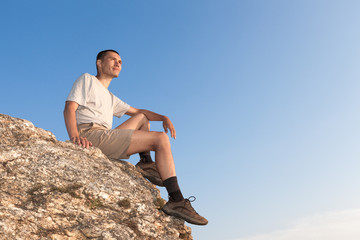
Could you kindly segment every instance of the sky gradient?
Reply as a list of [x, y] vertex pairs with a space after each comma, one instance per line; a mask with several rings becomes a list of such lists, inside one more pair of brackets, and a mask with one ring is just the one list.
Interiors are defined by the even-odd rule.
[[[309, 234], [316, 234], [327, 240], [331, 239], [321, 233], [334, 231], [334, 221], [340, 226], [332, 236], [344, 236], [348, 234], [346, 239], [359, 239], [360, 180], [359, 115], [360, 39], [360, 1], [311, 0], [291, 1], [280, 0], [264, 1], [206, 0], [192, 1], [111, 1], [78, 0], [72, 1], [4, 1], [0, 3], [0, 23], [1, 27], [0, 62], [2, 86], [0, 90], [1, 113], [29, 120], [39, 127], [53, 132], [59, 141], [68, 140], [63, 118], [64, 103], [74, 81], [83, 73], [96, 74], [95, 59], [98, 52], [108, 48], [118, 50], [123, 61], [122, 70], [118, 78], [112, 81], [109, 90], [133, 107], [147, 109], [169, 116], [177, 130], [177, 139], [171, 141], [179, 182], [185, 197], [193, 195], [198, 199], [192, 204], [198, 212], [208, 218], [209, 224], [204, 227], [192, 226], [194, 239], [216, 240], [221, 239], [229, 240], [316, 239]], [[161, 123], [152, 123], [152, 130], [161, 131]], [[135, 165], [139, 157], [133, 155], [129, 161]], [[125, 119], [114, 119], [114, 127]]]

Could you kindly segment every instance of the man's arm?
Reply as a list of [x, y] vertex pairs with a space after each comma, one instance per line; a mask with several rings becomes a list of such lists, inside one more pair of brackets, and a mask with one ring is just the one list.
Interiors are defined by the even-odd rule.
[[64, 117], [65, 123], [70, 140], [75, 144], [82, 145], [82, 146], [87, 148], [93, 144], [85, 138], [79, 136], [79, 133], [77, 129], [76, 112], [77, 109], [79, 105], [78, 103], [71, 101], [66, 101], [64, 112]]
[[172, 137], [175, 139], [176, 139], [176, 132], [174, 127], [172, 123], [168, 117], [163, 115], [161, 115], [151, 111], [143, 109], [138, 109], [130, 106], [129, 110], [124, 114], [126, 114], [130, 116], [140, 113], [144, 114], [148, 119], [150, 121], [162, 121], [163, 123], [163, 128], [167, 134], [169, 129]]

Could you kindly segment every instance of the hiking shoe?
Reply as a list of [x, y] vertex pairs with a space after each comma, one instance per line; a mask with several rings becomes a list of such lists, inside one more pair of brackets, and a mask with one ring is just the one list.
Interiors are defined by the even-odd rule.
[[206, 225], [208, 222], [208, 220], [198, 214], [191, 205], [190, 201], [191, 202], [195, 201], [196, 199], [195, 197], [191, 197], [188, 199], [183, 199], [182, 201], [176, 202], [170, 200], [164, 205], [162, 209], [166, 214], [180, 218], [184, 220], [189, 223], [197, 225]]
[[145, 163], [141, 161], [139, 161], [136, 165], [137, 170], [141, 173], [143, 177], [147, 178], [150, 182], [158, 186], [164, 186], [156, 166], [155, 162], [147, 163]]

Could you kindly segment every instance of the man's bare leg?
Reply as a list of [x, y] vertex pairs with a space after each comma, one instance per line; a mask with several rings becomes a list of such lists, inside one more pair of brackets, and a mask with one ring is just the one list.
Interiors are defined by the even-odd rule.
[[[129, 119], [119, 126], [118, 125], [117, 129], [132, 129], [137, 130], [150, 131], [150, 123], [146, 116], [144, 114], [140, 113], [133, 116]], [[139, 152], [140, 160], [143, 163], [152, 163], [153, 161], [151, 157], [150, 151], [145, 151], [147, 152]]]
[[177, 181], [174, 162], [171, 149], [169, 138], [166, 133], [149, 131], [150, 126], [144, 114], [138, 114], [128, 120], [118, 127], [118, 129], [133, 129], [135, 130], [131, 138], [130, 145], [126, 153], [130, 155], [141, 152], [151, 151], [155, 151], [155, 159], [158, 170], [168, 192], [170, 199], [162, 209], [166, 214], [182, 218], [183, 219], [190, 223], [201, 225], [205, 225], [209, 222], [205, 218], [199, 215], [191, 206], [189, 199], [184, 199]]
[[148, 120], [144, 114], [140, 113], [130, 118], [115, 129], [133, 129], [135, 130], [132, 136], [130, 145], [127, 151], [127, 154], [130, 155], [137, 153], [147, 152], [151, 151], [155, 151], [155, 159], [156, 165], [162, 180], [164, 180], [170, 177], [176, 176], [174, 162], [171, 150], [170, 142], [168, 136], [163, 132], [150, 132], [150, 124]]
[[117, 127], [115, 128], [118, 129], [130, 129], [139, 130], [150, 131], [150, 124], [148, 120], [144, 114], [140, 113], [133, 116], [123, 123]]
[[168, 136], [163, 132], [149, 132], [141, 130], [135, 130], [132, 136], [129, 148], [128, 147], [127, 154], [129, 155], [141, 152], [150, 151], [155, 151], [155, 159], [156, 165], [162, 180], [166, 180], [166, 179], [171, 177], [176, 176], [175, 169], [174, 161], [172, 156], [170, 142]]

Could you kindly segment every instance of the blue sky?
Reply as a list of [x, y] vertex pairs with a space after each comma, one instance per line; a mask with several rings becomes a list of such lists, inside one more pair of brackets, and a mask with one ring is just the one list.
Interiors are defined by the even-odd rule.
[[[30, 120], [37, 126], [53, 132], [59, 140], [66, 141], [67, 137], [62, 114], [65, 100], [75, 79], [85, 72], [95, 74], [95, 56], [100, 50], [112, 48], [119, 52], [123, 60], [123, 70], [110, 86], [112, 92], [131, 106], [148, 109], [169, 116], [177, 131], [177, 139], [171, 141], [180, 184], [185, 196], [195, 195], [198, 199], [193, 204], [198, 212], [209, 219], [208, 227], [192, 226], [194, 239], [257, 239], [315, 239], [310, 234], [316, 235], [323, 239], [350, 234], [346, 239], [359, 239], [360, 199], [358, 188], [360, 181], [359, 119], [360, 33], [360, 1], [327, 1], [323, 0], [285, 1], [237, 1], [233, 0], [185, 1], [80, 1], [4, 1], [0, 3], [1, 51], [0, 63], [2, 85], [0, 89], [1, 113]], [[152, 128], [160, 132], [162, 124], [152, 123]], [[132, 156], [129, 161], [135, 164], [139, 158]], [[115, 120], [114, 125], [122, 122], [124, 118]], [[334, 232], [334, 221], [340, 227]]]

